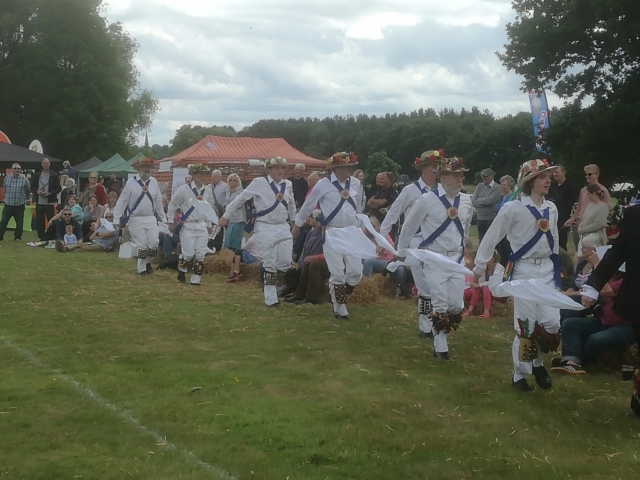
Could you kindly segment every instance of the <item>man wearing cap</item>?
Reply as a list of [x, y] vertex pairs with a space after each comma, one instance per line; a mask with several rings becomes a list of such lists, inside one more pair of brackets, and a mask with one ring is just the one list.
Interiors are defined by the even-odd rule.
[[[470, 196], [461, 192], [465, 169], [461, 158], [439, 158], [436, 174], [439, 183], [436, 189], [421, 196], [409, 211], [398, 241], [398, 249], [400, 257], [406, 257], [406, 250], [415, 245], [414, 237], [420, 229], [420, 242], [418, 247], [448, 257], [458, 263], [463, 262], [463, 252], [469, 233], [473, 211]], [[424, 306], [419, 314], [425, 316], [422, 325], [430, 321], [434, 336], [434, 357], [444, 360], [449, 360], [447, 337], [451, 330], [456, 330], [461, 320], [461, 312], [464, 306], [463, 300], [465, 283], [464, 275], [450, 272], [445, 269], [434, 269], [417, 274], [417, 283], [427, 280], [420, 293]], [[422, 265], [411, 266], [415, 277], [415, 270], [426, 268]], [[427, 304], [430, 294], [431, 305]]]
[[[558, 168], [550, 165], [546, 159], [526, 161], [520, 169], [518, 185], [523, 191], [522, 198], [507, 203], [502, 207], [480, 245], [476, 256], [474, 273], [477, 278], [484, 276], [487, 264], [493, 256], [496, 245], [506, 236], [512, 248], [505, 274], [506, 279], [517, 280], [538, 279], [554, 287], [560, 287], [562, 268], [559, 255], [557, 220], [558, 211], [554, 203], [545, 199], [551, 184], [552, 173]], [[532, 391], [525, 376], [533, 374], [538, 385], [544, 389], [551, 388], [552, 382], [539, 352], [547, 353], [557, 348], [560, 314], [559, 309], [543, 305], [538, 302], [516, 297], [514, 301], [514, 328], [516, 332], [512, 348], [514, 371], [512, 386], [521, 391]]]
[[74, 168], [71, 165], [69, 161], [64, 161], [63, 163], [63, 167], [66, 171], [67, 169], [67, 174], [69, 178], [76, 179], [76, 172]]
[[[430, 191], [435, 181], [439, 160], [444, 157], [444, 151], [440, 150], [429, 150], [422, 153], [420, 157], [416, 158], [413, 163], [414, 167], [421, 172], [420, 178], [412, 184], [406, 186], [401, 192], [387, 213], [381, 226], [380, 233], [383, 237], [389, 234], [393, 225], [399, 222], [401, 214], [406, 216], [417, 200]], [[417, 263], [412, 266], [412, 273], [418, 292], [418, 303], [419, 337], [433, 338], [431, 323], [429, 317], [431, 313], [431, 299], [425, 270]], [[409, 248], [417, 248], [423, 239], [418, 230], [409, 241]]]
[[494, 181], [495, 172], [491, 168], [487, 168], [481, 171], [482, 182], [477, 185], [471, 199], [477, 213], [477, 226], [480, 242], [496, 216], [496, 208], [500, 200], [501, 192], [500, 185]]
[[31, 188], [29, 181], [21, 173], [21, 166], [17, 163], [13, 163], [11, 171], [11, 175], [6, 176], [4, 182], [4, 206], [0, 223], [0, 241], [2, 241], [9, 221], [13, 216], [15, 221], [14, 240], [22, 240], [24, 217], [25, 208]]
[[303, 163], [299, 163], [295, 165], [294, 171], [294, 175], [288, 179], [292, 184], [293, 193], [295, 201], [296, 208], [300, 208], [304, 202], [306, 194], [309, 188], [307, 181], [303, 175], [306, 167]]
[[128, 180], [116, 204], [114, 211], [114, 225], [119, 225], [123, 228], [127, 226], [133, 241], [137, 247], [137, 271], [141, 276], [153, 273], [151, 263], [156, 254], [159, 243], [159, 236], [158, 221], [166, 223], [166, 216], [163, 209], [162, 197], [157, 180], [151, 176], [151, 168], [157, 168], [156, 162], [152, 159], [142, 157], [132, 165], [139, 173]]
[[[358, 220], [356, 216], [358, 212], [360, 185], [360, 181], [351, 175], [352, 167], [358, 164], [357, 158], [354, 154], [346, 152], [340, 152], [335, 154], [327, 161], [326, 170], [332, 173], [318, 182], [305, 201], [296, 218], [293, 234], [297, 236], [300, 229], [318, 204], [322, 212], [321, 223], [324, 231], [325, 241], [323, 247], [323, 252], [330, 272], [329, 287], [335, 317], [344, 320], [348, 320], [347, 296], [361, 280], [363, 267], [361, 259], [355, 256], [345, 255], [342, 250], [337, 249], [335, 242], [340, 233], [351, 234], [350, 230], [356, 230], [363, 237], [362, 231], [357, 228]], [[354, 239], [352, 245], [354, 249], [358, 248], [359, 237], [352, 235]]]
[[[186, 283], [186, 273], [191, 269], [192, 273], [189, 284], [196, 286], [200, 285], [209, 235], [212, 231], [212, 221], [205, 216], [202, 210], [197, 208], [196, 202], [205, 202], [202, 207], [210, 209], [213, 199], [211, 190], [204, 185], [204, 176], [210, 174], [210, 169], [205, 165], [199, 164], [189, 166], [189, 173], [192, 177], [192, 182], [179, 187], [171, 198], [168, 208], [169, 230], [180, 237], [181, 252], [178, 264], [178, 281]], [[174, 220], [178, 211], [182, 212], [179, 226], [174, 226]]]
[[267, 172], [267, 176], [255, 178], [226, 208], [224, 215], [220, 219], [219, 224], [222, 228], [227, 225], [230, 215], [244, 206], [247, 201], [253, 199], [256, 211], [253, 215], [252, 223], [255, 229], [255, 238], [264, 254], [263, 263], [264, 274], [263, 275], [265, 304], [269, 307], [279, 306], [277, 291], [278, 279], [282, 284], [285, 272], [291, 267], [293, 241], [289, 225], [286, 221], [295, 219], [296, 211], [291, 182], [283, 178], [288, 166], [286, 159], [278, 156], [265, 161]]

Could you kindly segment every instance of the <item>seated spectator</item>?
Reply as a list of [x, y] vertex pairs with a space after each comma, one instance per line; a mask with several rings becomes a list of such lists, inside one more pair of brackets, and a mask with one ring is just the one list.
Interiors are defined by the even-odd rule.
[[[377, 259], [369, 258], [363, 260], [363, 276], [367, 277], [371, 277], [373, 273], [383, 273], [388, 263], [392, 261], [394, 256], [393, 253], [377, 245], [375, 238], [369, 232], [365, 230], [365, 235], [378, 246], [376, 246]], [[369, 219], [372, 225], [376, 231], [380, 232], [380, 222], [376, 216], [370, 216]], [[394, 242], [389, 234], [387, 234], [386, 239], [392, 246]]]
[[[78, 221], [74, 220], [71, 208], [65, 206], [61, 212], [60, 220], [55, 223], [55, 241], [64, 243], [64, 238], [67, 232], [67, 226], [71, 225], [73, 234], [78, 240], [78, 244], [81, 245], [83, 237], [81, 225]], [[55, 244], [52, 248], [56, 248]]]
[[259, 244], [256, 240], [252, 233], [245, 232], [243, 236], [242, 245], [240, 249], [236, 250], [232, 262], [230, 275], [225, 280], [225, 282], [233, 282], [237, 280], [241, 277], [240, 268], [241, 264], [247, 265], [260, 262], [262, 261], [263, 255]]
[[500, 264], [500, 256], [496, 249], [492, 260], [486, 265], [485, 278], [476, 284], [470, 278], [468, 282], [469, 286], [464, 290], [464, 301], [469, 303], [468, 309], [461, 314], [464, 317], [472, 316], [475, 309], [481, 297], [483, 301], [483, 313], [477, 317], [483, 319], [489, 319], [491, 305], [493, 298], [489, 286], [489, 282], [493, 275], [499, 276], [501, 279], [504, 274], [504, 269]]
[[305, 242], [298, 258], [296, 267], [288, 270], [285, 274], [285, 285], [278, 293], [279, 296], [291, 299], [297, 288], [302, 271], [305, 258], [323, 253], [322, 240], [322, 227], [320, 223], [320, 219], [322, 214], [321, 210], [316, 209], [308, 219], [305, 225], [311, 229], [305, 237]]
[[119, 194], [114, 191], [110, 191], [107, 197], [107, 203], [102, 210], [100, 218], [104, 218], [107, 212], [108, 213], [113, 213], [118, 199], [118, 195]]
[[84, 208], [83, 217], [82, 229], [84, 237], [87, 238], [91, 233], [91, 225], [97, 221], [100, 217], [104, 207], [98, 204], [98, 199], [96, 195], [91, 195], [89, 199], [89, 204]]
[[65, 230], [66, 232], [62, 244], [67, 251], [72, 250], [79, 247], [78, 242], [78, 238], [74, 235], [73, 230], [73, 225], [69, 224], [70, 225], [66, 225]]
[[[571, 298], [581, 305], [581, 299], [580, 290], [587, 282], [593, 270], [599, 261], [596, 252], [596, 248], [602, 246], [602, 241], [594, 237], [583, 238], [581, 245], [581, 252], [579, 256], [574, 275], [568, 289], [563, 293]], [[584, 317], [588, 314], [588, 310], [577, 311], [566, 309], [560, 309], [561, 325], [566, 318], [577, 317]]]
[[593, 362], [603, 351], [616, 350], [626, 350], [636, 342], [630, 322], [619, 316], [614, 312], [615, 299], [622, 283], [622, 278], [617, 278], [606, 285], [600, 292], [600, 296], [605, 299], [601, 306], [595, 308], [594, 315], [586, 318], [569, 318], [564, 321], [561, 327], [562, 343], [562, 358], [553, 360], [551, 372], [570, 374], [585, 374], [584, 365]]
[[[172, 232], [168, 234], [166, 233], [160, 232], [160, 238], [159, 242], [161, 247], [162, 254], [162, 258], [159, 263], [159, 268], [166, 268], [171, 264], [175, 263], [175, 267], [177, 270], [178, 255], [174, 254], [174, 251], [178, 246], [180, 242], [180, 238], [179, 233]], [[178, 225], [181, 220], [181, 214], [180, 209], [177, 209], [173, 224]]]
[[113, 226], [113, 213], [110, 213], [98, 222], [95, 222], [91, 227], [91, 232], [89, 239], [91, 243], [83, 245], [79, 248], [72, 251], [85, 252], [111, 252], [116, 244], [119, 236], [119, 229]]
[[[82, 221], [83, 213], [82, 208], [77, 204], [77, 200], [75, 195], [67, 195], [67, 200], [68, 204], [64, 206], [70, 208], [72, 213], [72, 218], [79, 223]], [[52, 217], [46, 232], [45, 236], [46, 240], [52, 242], [56, 240], [57, 222], [60, 221], [62, 214], [62, 209], [59, 213]]]
[[323, 254], [308, 256], [304, 259], [295, 294], [290, 298], [284, 300], [289, 303], [295, 303], [296, 305], [315, 304], [321, 303], [323, 293], [326, 292], [325, 283], [330, 277], [330, 273], [325, 259]]

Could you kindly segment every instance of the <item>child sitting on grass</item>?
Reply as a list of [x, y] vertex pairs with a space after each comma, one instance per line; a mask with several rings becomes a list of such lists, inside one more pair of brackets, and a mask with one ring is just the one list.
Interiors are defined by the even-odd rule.
[[487, 265], [485, 272], [485, 278], [478, 283], [473, 282], [470, 276], [468, 280], [468, 286], [464, 292], [464, 300], [469, 302], [469, 308], [461, 314], [464, 317], [472, 316], [481, 296], [483, 300], [483, 313], [477, 318], [484, 319], [489, 319], [492, 300], [492, 295], [489, 286], [489, 280], [493, 275], [504, 276], [504, 268], [500, 264], [500, 256], [498, 252], [494, 250], [494, 255], [492, 259]]
[[65, 233], [63, 242], [66, 250], [72, 250], [79, 247], [78, 240], [74, 233], [74, 229], [73, 225], [67, 225], [65, 228]]

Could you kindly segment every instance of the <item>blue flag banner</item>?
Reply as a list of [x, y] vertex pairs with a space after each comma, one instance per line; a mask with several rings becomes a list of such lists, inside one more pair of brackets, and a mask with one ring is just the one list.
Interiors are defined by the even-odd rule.
[[549, 149], [544, 138], [544, 133], [549, 127], [549, 115], [546, 95], [543, 88], [538, 89], [531, 89], [528, 93], [531, 110], [534, 134], [536, 141], [536, 147], [540, 152], [548, 154], [549, 153]]

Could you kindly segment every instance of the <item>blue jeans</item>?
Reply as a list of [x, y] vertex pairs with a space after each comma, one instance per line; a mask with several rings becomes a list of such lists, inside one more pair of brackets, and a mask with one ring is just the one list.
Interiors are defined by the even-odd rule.
[[603, 326], [599, 319], [595, 317], [587, 318], [569, 318], [564, 321], [561, 328], [562, 338], [562, 361], [572, 361], [583, 365], [593, 361], [604, 351], [613, 350], [626, 350], [635, 343], [632, 327], [625, 325], [619, 325], [607, 327]]
[[370, 277], [374, 273], [382, 273], [388, 263], [388, 261], [380, 259], [363, 259], [363, 270], [362, 275], [366, 277]]
[[180, 241], [179, 235], [174, 235], [164, 234], [161, 239], [162, 251], [165, 257], [170, 256], [173, 252], [174, 248], [176, 248]]

